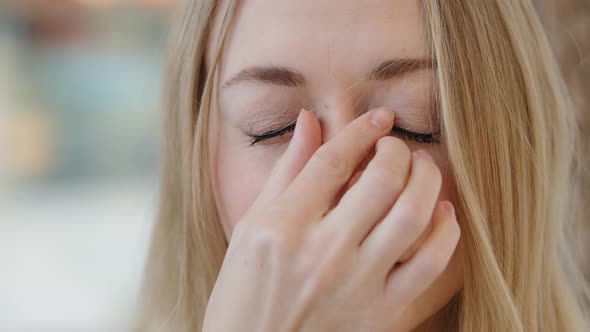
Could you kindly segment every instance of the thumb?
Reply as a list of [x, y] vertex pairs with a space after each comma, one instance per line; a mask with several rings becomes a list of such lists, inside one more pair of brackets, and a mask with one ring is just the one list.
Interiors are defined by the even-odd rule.
[[321, 127], [318, 119], [312, 112], [302, 109], [298, 117], [295, 127], [293, 136], [287, 149], [277, 162], [270, 176], [264, 186], [256, 201], [267, 201], [283, 192], [304, 167], [307, 162], [315, 152], [322, 145], [322, 138]]

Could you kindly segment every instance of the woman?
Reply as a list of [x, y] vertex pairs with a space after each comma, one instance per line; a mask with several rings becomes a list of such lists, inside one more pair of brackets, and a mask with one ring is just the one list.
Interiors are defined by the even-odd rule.
[[222, 1], [187, 1], [172, 42], [169, 72], [161, 201], [147, 269], [141, 321], [141, 330], [214, 331], [583, 331], [585, 323], [571, 286], [583, 286], [566, 278], [567, 255], [558, 257], [563, 222], [574, 218], [566, 208], [568, 172], [574, 155], [570, 106], [556, 65], [529, 0], [466, 1], [311, 1]]

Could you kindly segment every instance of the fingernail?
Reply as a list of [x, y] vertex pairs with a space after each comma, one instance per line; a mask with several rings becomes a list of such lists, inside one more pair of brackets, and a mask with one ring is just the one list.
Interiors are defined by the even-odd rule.
[[394, 115], [392, 111], [389, 111], [381, 109], [376, 111], [371, 115], [370, 120], [372, 124], [376, 127], [380, 129], [387, 129], [392, 127], [392, 123], [394, 118]]

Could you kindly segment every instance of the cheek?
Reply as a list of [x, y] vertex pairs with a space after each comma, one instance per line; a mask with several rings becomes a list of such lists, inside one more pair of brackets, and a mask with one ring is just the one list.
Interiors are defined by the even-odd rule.
[[439, 145], [434, 148], [427, 150], [432, 156], [441, 173], [443, 181], [439, 195], [438, 201], [450, 201], [457, 209], [456, 194], [456, 186], [453, 180], [453, 176], [452, 169], [450, 163], [448, 159], [448, 155], [446, 149], [442, 146]]
[[[439, 277], [419, 296], [408, 306], [407, 313], [404, 318], [404, 322], [408, 329], [413, 329], [417, 326], [426, 327], [434, 322], [429, 319], [433, 317], [436, 323], [444, 325], [449, 322], [440, 322], [441, 317], [444, 321], [446, 318], [436, 314], [447, 305], [460, 290], [463, 285], [463, 251], [461, 242], [460, 242], [453, 255], [447, 267]], [[422, 329], [418, 328], [417, 331], [428, 330], [427, 328]]]
[[234, 226], [253, 203], [260, 192], [273, 167], [275, 160], [267, 157], [260, 157], [256, 151], [249, 151], [254, 148], [236, 146], [237, 144], [226, 143], [222, 140], [218, 146], [216, 161], [215, 159], [213, 169], [215, 181], [216, 200], [222, 224], [228, 239], [229, 239]]
[[[462, 288], [464, 277], [463, 268], [464, 264], [463, 259], [463, 248], [462, 241], [460, 241], [445, 271], [418, 297], [409, 305], [407, 312], [404, 318], [403, 324], [410, 330], [421, 324], [417, 331], [428, 330], [427, 325], [434, 323], [428, 319], [441, 310], [457, 293]], [[442, 174], [443, 182], [438, 201], [451, 201], [456, 208], [456, 186], [454, 182], [450, 165], [447, 159], [446, 151], [442, 148], [429, 150]], [[460, 228], [464, 221], [458, 220]]]

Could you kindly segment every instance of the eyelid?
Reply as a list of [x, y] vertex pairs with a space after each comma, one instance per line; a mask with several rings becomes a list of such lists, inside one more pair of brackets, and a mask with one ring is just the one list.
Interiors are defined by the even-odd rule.
[[252, 138], [250, 142], [250, 146], [252, 146], [257, 143], [260, 142], [265, 141], [268, 139], [270, 139], [278, 137], [283, 136], [285, 133], [294, 131], [296, 125], [296, 121], [293, 121], [293, 122], [281, 128], [272, 130], [262, 134], [257, 135], [253, 134], [248, 134], [248, 136]]
[[[440, 143], [439, 135], [441, 130], [429, 133], [422, 133], [411, 131], [407, 129], [394, 125], [390, 133], [397, 135], [400, 138], [406, 140], [411, 140], [418, 143], [425, 144], [436, 144]], [[252, 139], [249, 146], [252, 146], [259, 142], [266, 141], [266, 140], [282, 136], [287, 133], [294, 131], [296, 125], [296, 121], [295, 121], [281, 128], [269, 131], [260, 135], [255, 135], [251, 134], [249, 135]]]
[[434, 132], [428, 133], [419, 133], [411, 131], [405, 129], [400, 127], [394, 126], [391, 132], [396, 134], [402, 139], [408, 139], [418, 143], [429, 144], [440, 144], [440, 129]]
[[255, 135], [250, 135], [253, 136], [258, 136], [256, 137], [265, 136], [269, 136], [275, 134], [277, 134], [283, 131], [292, 129], [291, 128], [292, 126], [293, 130], [296, 125], [296, 120], [293, 121], [277, 129], [272, 129], [274, 130], [267, 131], [261, 134]]

